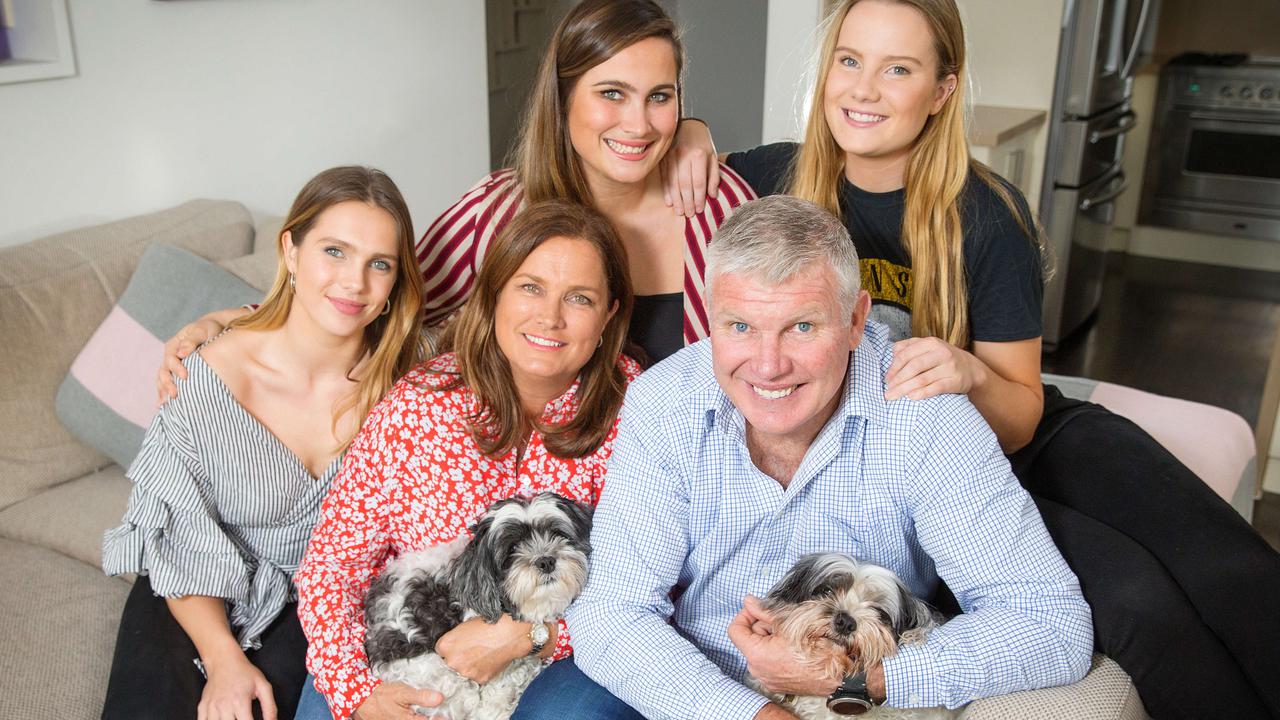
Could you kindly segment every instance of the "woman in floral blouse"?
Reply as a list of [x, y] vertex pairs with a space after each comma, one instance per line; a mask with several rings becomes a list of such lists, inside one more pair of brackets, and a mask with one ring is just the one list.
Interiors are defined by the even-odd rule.
[[[297, 579], [300, 617], [310, 643], [308, 665], [335, 718], [371, 719], [405, 717], [410, 705], [434, 706], [439, 694], [375, 679], [363, 654], [363, 596], [384, 565], [394, 557], [457, 539], [494, 501], [550, 491], [593, 505], [598, 500], [625, 387], [641, 368], [622, 353], [633, 301], [625, 251], [611, 225], [593, 209], [554, 200], [525, 209], [496, 239], [476, 277], [476, 288], [444, 339], [445, 353], [413, 370], [375, 407], [351, 447], [325, 504]], [[532, 649], [531, 626], [504, 616], [496, 625], [473, 619], [444, 635], [436, 650], [458, 673], [482, 683]], [[544, 657], [563, 657], [569, 653], [569, 639], [562, 622], [542, 651]], [[311, 690], [305, 691], [298, 718], [328, 716]]]

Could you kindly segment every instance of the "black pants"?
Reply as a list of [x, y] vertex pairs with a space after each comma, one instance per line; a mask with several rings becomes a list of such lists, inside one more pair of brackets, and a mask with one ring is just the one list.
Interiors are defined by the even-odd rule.
[[1094, 404], [1064, 399], [1056, 388], [1045, 387], [1045, 415], [1030, 446], [1010, 457], [1014, 470], [1041, 510], [1048, 530], [1079, 579], [1092, 608], [1096, 645], [1130, 674], [1149, 713], [1155, 718], [1280, 718], [1280, 557], [1237, 512], [1150, 436], [1133, 423]]
[[[193, 661], [198, 657], [195, 646], [173, 617], [164, 598], [155, 596], [147, 577], [141, 575], [135, 583], [122, 615], [102, 718], [106, 720], [170, 720], [180, 718], [195, 718], [205, 682], [203, 675]], [[293, 719], [306, 674], [305, 664], [306, 642], [296, 615], [296, 604], [290, 602], [263, 635], [261, 649], [247, 651], [246, 656], [265, 676], [271, 684], [280, 719]], [[253, 705], [255, 718], [262, 717], [256, 700]]]

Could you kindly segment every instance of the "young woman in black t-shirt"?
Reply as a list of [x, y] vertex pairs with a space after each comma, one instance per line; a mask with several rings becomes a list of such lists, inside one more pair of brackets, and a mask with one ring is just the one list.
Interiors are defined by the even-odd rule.
[[900, 339], [886, 381], [886, 397], [916, 399], [943, 393], [965, 393], [991, 425], [1094, 608], [1096, 644], [1131, 674], [1149, 713], [1156, 717], [1201, 717], [1209, 706], [1217, 716], [1239, 718], [1280, 716], [1280, 557], [1213, 491], [1138, 426], [1093, 404], [1068, 400], [1040, 380], [1042, 283], [1037, 226], [1020, 193], [969, 156], [963, 118], [964, 41], [961, 20], [953, 0], [843, 0], [832, 13], [825, 35], [803, 143], [766, 146], [725, 158], [762, 195], [785, 192], [815, 201], [844, 218], [861, 257], [863, 281], [875, 304], [873, 318], [888, 323]]

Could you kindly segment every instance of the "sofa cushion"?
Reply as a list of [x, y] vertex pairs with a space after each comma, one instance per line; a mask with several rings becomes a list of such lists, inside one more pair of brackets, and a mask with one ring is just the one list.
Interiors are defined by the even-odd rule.
[[121, 612], [130, 587], [127, 582], [103, 575], [100, 570], [47, 549], [0, 538], [0, 638], [0, 676], [3, 680], [4, 717], [28, 720], [92, 720], [100, 717]]
[[1094, 402], [1132, 421], [1148, 433], [1219, 495], [1250, 519], [1254, 484], [1256, 480], [1256, 447], [1253, 432], [1248, 423], [1236, 413], [1211, 405], [1159, 395], [1112, 383], [1046, 373], [1042, 376], [1046, 383], [1054, 384], [1068, 397]]
[[6, 430], [0, 434], [0, 509], [51, 486], [86, 474], [109, 463], [108, 458], [76, 440], [58, 421], [54, 411], [54, 396], [75, 357], [118, 300], [146, 247], [153, 243], [172, 244], [214, 260], [244, 255], [253, 241], [253, 226], [248, 211], [236, 202], [198, 200], [164, 211], [52, 236], [14, 247], [0, 248], [0, 427]]
[[188, 323], [209, 312], [261, 300], [263, 294], [225, 270], [182, 249], [164, 245], [154, 245], [147, 249], [121, 298], [78, 355], [57, 394], [56, 408], [59, 419], [80, 440], [104, 453], [122, 467], [128, 467], [140, 447], [146, 429], [156, 412], [155, 375], [165, 342]]
[[119, 525], [126, 508], [131, 485], [122, 468], [113, 464], [95, 473], [59, 485], [0, 511], [0, 536], [52, 549], [95, 567], [101, 567], [101, 554], [104, 531]]
[[978, 700], [967, 706], [960, 716], [960, 720], [1010, 720], [1014, 718], [1035, 718], [1039, 720], [1146, 720], [1148, 716], [1129, 676], [1111, 659], [1096, 653], [1089, 671], [1083, 679], [1072, 685], [1015, 693]]

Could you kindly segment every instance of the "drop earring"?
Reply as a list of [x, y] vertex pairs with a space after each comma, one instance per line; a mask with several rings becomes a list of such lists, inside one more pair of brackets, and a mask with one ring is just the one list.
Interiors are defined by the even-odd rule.
[[296, 292], [296, 284], [295, 275], [291, 272], [289, 275], [289, 284], [292, 292]]
[[391, 300], [388, 298], [386, 302], [386, 305], [384, 309], [380, 314], [381, 316], [385, 316], [389, 314], [391, 310]]

